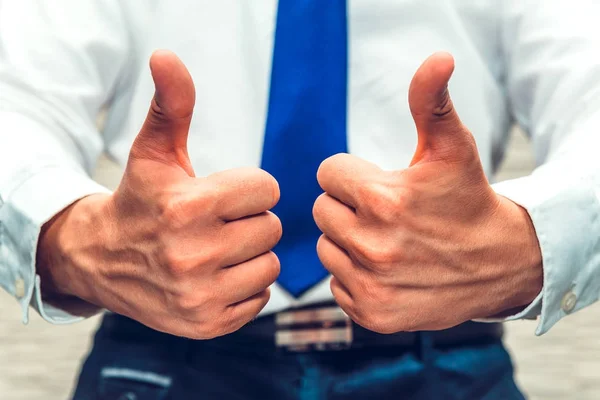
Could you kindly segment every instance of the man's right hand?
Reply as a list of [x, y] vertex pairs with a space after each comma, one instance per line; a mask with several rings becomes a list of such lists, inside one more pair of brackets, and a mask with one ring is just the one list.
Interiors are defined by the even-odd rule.
[[269, 211], [279, 200], [279, 188], [274, 178], [258, 168], [233, 169], [201, 178], [195, 177], [187, 152], [187, 137], [195, 99], [194, 85], [186, 67], [174, 54], [161, 50], [152, 56], [150, 63], [156, 90], [147, 118], [132, 147], [124, 177], [113, 195], [93, 195], [83, 198], [66, 209], [43, 227], [37, 254], [37, 264], [45, 297], [74, 296], [87, 302], [130, 317], [154, 329], [176, 335], [199, 339], [211, 338], [235, 331], [254, 318], [266, 304], [270, 296], [269, 287], [279, 275], [279, 262], [272, 250], [283, 233], [279, 219]]

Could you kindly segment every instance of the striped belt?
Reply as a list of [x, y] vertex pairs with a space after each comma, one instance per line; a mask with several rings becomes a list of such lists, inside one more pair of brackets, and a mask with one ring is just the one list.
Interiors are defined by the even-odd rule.
[[[356, 324], [334, 303], [327, 302], [295, 309], [291, 309], [259, 318], [242, 328], [240, 332], [257, 340], [274, 342], [276, 347], [293, 352], [318, 351], [329, 351], [374, 346], [413, 346], [417, 344], [421, 333], [417, 332], [402, 332], [388, 335], [372, 332]], [[468, 322], [446, 330], [428, 332], [434, 347], [445, 347], [482, 341], [497, 340], [501, 338], [503, 334], [502, 324], [490, 323]]]

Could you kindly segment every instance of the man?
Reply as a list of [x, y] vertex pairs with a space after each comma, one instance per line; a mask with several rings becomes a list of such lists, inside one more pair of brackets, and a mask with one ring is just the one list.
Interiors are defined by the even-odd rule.
[[[24, 1], [3, 3], [0, 13], [0, 233], [2, 286], [20, 300], [25, 321], [31, 304], [51, 323], [68, 323], [107, 308], [92, 351], [82, 370], [74, 399], [345, 399], [349, 398], [472, 399], [523, 399], [513, 381], [511, 362], [501, 343], [500, 324], [473, 322], [540, 317], [538, 335], [545, 332], [562, 317], [595, 301], [598, 294], [599, 205], [600, 173], [596, 156], [600, 118], [600, 29], [596, 22], [600, 6], [590, 1], [573, 6], [563, 1], [483, 1], [293, 0], [240, 2], [154, 1]], [[530, 133], [540, 166], [531, 176], [491, 186], [487, 181], [502, 158], [513, 117]], [[87, 177], [103, 149], [126, 169], [119, 187], [112, 193]], [[103, 107], [108, 110], [104, 130], [98, 133], [95, 120]]]

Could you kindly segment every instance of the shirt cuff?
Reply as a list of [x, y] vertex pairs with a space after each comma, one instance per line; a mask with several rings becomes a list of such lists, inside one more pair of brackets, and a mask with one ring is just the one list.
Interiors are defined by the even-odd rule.
[[[499, 320], [503, 321], [539, 318], [536, 335], [541, 335], [545, 333], [562, 318], [597, 301], [600, 290], [600, 267], [597, 254], [599, 244], [600, 230], [599, 202], [594, 192], [592, 182], [586, 178], [576, 178], [549, 168], [541, 167], [529, 176], [492, 185], [495, 191], [526, 209], [533, 223], [541, 249], [543, 268], [543, 289], [534, 301], [520, 313]], [[487, 322], [497, 322], [498, 319], [487, 319]]]
[[63, 166], [46, 165], [35, 170], [19, 174], [21, 180], [12, 184], [12, 189], [2, 193], [0, 200], [0, 285], [18, 300], [21, 306], [23, 323], [28, 323], [29, 305], [33, 306], [46, 321], [55, 324], [63, 324], [76, 322], [84, 318], [80, 316], [76, 316], [41, 301], [40, 278], [36, 273], [35, 264], [38, 239], [42, 226], [56, 214], [74, 202], [88, 195], [98, 193], [111, 193], [108, 189], [98, 184], [82, 172]]

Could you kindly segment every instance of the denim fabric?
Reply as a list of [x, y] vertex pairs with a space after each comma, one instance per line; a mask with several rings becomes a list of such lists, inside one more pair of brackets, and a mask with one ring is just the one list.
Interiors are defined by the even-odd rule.
[[430, 344], [428, 335], [423, 333], [419, 344], [413, 348], [383, 346], [327, 352], [291, 353], [276, 349], [272, 343], [251, 337], [243, 329], [233, 334], [207, 341], [195, 341], [174, 337], [154, 331], [126, 318], [114, 315], [106, 317], [96, 336], [94, 346], [82, 369], [74, 400], [91, 400], [254, 399], [298, 400], [341, 399], [420, 399], [511, 400], [524, 399], [513, 381], [513, 370], [510, 358], [500, 340], [489, 340], [448, 348], [435, 348]]

